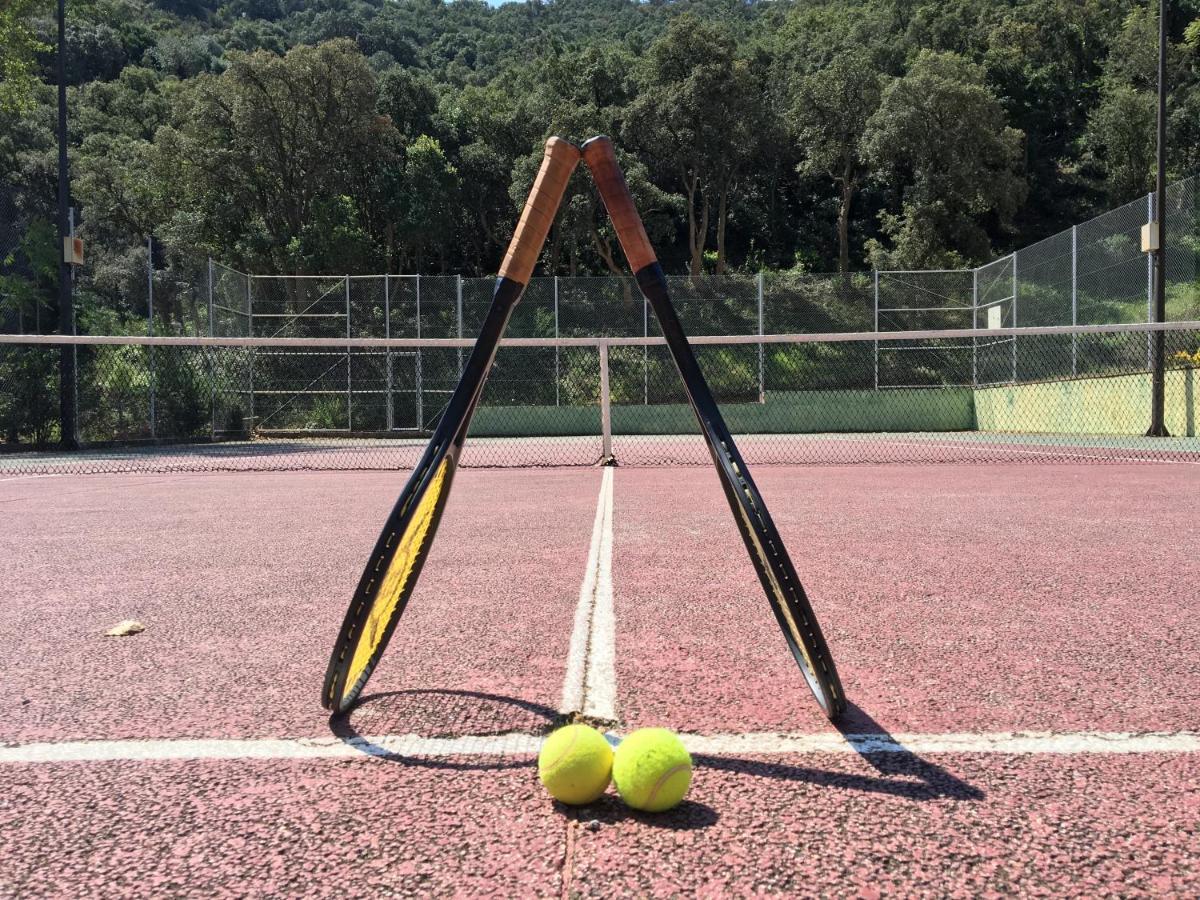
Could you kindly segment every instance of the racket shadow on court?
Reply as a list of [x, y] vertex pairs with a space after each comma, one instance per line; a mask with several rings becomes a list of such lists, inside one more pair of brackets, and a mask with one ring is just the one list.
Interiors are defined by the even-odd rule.
[[497, 770], [536, 767], [536, 749], [531, 753], [523, 748], [530, 735], [540, 737], [561, 723], [561, 713], [545, 705], [512, 697], [482, 692], [431, 688], [382, 692], [362, 697], [348, 712], [331, 716], [328, 725], [335, 736], [368, 756], [415, 767], [461, 770]]
[[[986, 797], [984, 792], [938, 765], [907, 749], [859, 706], [850, 701], [844, 714], [835, 725], [858, 755], [876, 772], [876, 776], [802, 766], [786, 763], [721, 756], [695, 755], [694, 760], [699, 766], [762, 778], [810, 783], [815, 785], [889, 795], [917, 801], [948, 799], [963, 801], [978, 801]], [[863, 740], [864, 735], [872, 738], [869, 742]]]

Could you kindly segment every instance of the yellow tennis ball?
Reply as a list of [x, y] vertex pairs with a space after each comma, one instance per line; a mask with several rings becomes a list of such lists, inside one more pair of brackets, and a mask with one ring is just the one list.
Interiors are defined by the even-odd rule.
[[544, 742], [538, 757], [538, 771], [541, 782], [552, 796], [561, 802], [574, 805], [587, 804], [599, 798], [605, 791], [611, 779], [613, 752], [607, 740], [598, 730], [582, 724], [572, 724], [554, 731]]
[[613, 779], [624, 802], [632, 808], [652, 812], [665, 811], [677, 805], [685, 796], [690, 786], [692, 771], [692, 760], [679, 737], [671, 731], [660, 728], [645, 728], [633, 732], [621, 741], [614, 755], [613, 768]]

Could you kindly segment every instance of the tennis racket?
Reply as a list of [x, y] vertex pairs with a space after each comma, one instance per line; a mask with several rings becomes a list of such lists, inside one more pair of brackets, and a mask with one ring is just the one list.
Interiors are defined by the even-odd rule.
[[323, 705], [337, 714], [353, 706], [377, 664], [413, 591], [430, 548], [447, 499], [475, 407], [492, 364], [498, 344], [516, 304], [522, 296], [579, 157], [578, 147], [554, 136], [547, 141], [544, 159], [500, 269], [491, 304], [481, 331], [444, 414], [424, 454], [397, 501], [372, 552], [356, 590], [333, 649], [322, 692]]
[[604, 136], [588, 140], [581, 149], [642, 293], [652, 305], [700, 426], [741, 534], [786, 641], [816, 699], [829, 718], [834, 720], [845, 711], [845, 699], [834, 662], [790, 557], [722, 417], [672, 305], [665, 276], [651, 246], [616, 158], [611, 140]]

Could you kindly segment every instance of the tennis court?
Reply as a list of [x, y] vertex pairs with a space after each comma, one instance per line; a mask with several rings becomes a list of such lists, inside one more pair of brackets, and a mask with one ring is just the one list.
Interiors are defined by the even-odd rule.
[[[780, 637], [711, 468], [689, 465], [462, 469], [418, 590], [362, 702], [347, 718], [330, 720], [319, 706], [322, 675], [352, 584], [407, 473], [400, 471], [194, 471], [151, 471], [70, 476], [5, 464], [0, 634], [9, 648], [0, 755], [5, 895], [337, 892], [356, 894], [494, 893], [551, 896], [786, 893], [799, 895], [1040, 891], [1193, 894], [1200, 885], [1196, 767], [1200, 752], [1200, 626], [1196, 618], [1199, 467], [1192, 452], [1141, 459], [1134, 438], [1071, 443], [1084, 458], [1047, 464], [1045, 458], [886, 465], [767, 465], [755, 471], [835, 653], [851, 708], [838, 730], [822, 716]], [[611, 795], [580, 810], [555, 805], [539, 786], [534, 763], [540, 739], [565, 710], [581, 711], [619, 734], [651, 724], [683, 733], [698, 766], [688, 800], [668, 814], [633, 814]], [[936, 448], [977, 446], [980, 435], [905, 435], [902, 440]], [[147, 630], [124, 638], [103, 635], [121, 619], [139, 619]], [[287, 449], [253, 444], [247, 460], [290, 460]], [[1029, 437], [987, 441], [988, 453], [1039, 446]], [[839, 435], [893, 456], [885, 439]]]

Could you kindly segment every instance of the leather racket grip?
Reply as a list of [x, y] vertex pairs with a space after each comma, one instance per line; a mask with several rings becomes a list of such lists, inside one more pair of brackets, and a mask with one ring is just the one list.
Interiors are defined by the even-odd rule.
[[569, 180], [580, 158], [580, 150], [570, 142], [557, 137], [552, 137], [546, 142], [544, 158], [499, 271], [500, 277], [526, 285], [530, 277], [555, 217]]
[[657, 261], [623, 174], [618, 164], [611, 138], [600, 136], [591, 139], [582, 145], [582, 155], [589, 168], [614, 227], [631, 269], [634, 274]]

